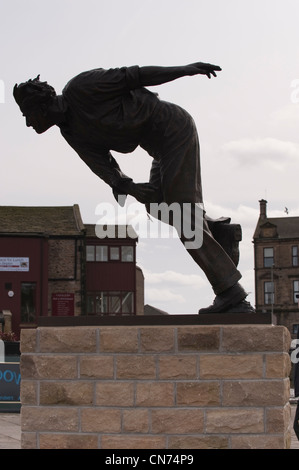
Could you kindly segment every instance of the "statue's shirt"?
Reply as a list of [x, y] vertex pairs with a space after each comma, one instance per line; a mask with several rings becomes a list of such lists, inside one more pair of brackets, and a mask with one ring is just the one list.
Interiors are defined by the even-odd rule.
[[132, 152], [139, 145], [149, 153], [154, 159], [151, 170], [150, 181], [161, 193], [165, 202], [202, 202], [198, 138], [196, 127], [192, 118], [185, 110], [174, 104], [159, 100], [158, 96], [142, 86], [139, 79], [139, 66], [107, 70], [97, 69], [82, 73], [71, 80], [64, 89], [60, 98], [63, 106], [67, 108], [65, 121], [60, 127], [62, 135], [94, 173], [112, 187], [115, 197], [119, 194], [126, 194], [127, 183], [132, 180], [122, 172], [118, 164], [109, 151], [113, 150], [122, 153]]
[[159, 100], [157, 95], [142, 87], [139, 80], [139, 66], [133, 66], [106, 70], [102, 69], [96, 69], [82, 73], [70, 80], [62, 92], [62, 97], [67, 105], [67, 120], [61, 127], [61, 134], [93, 171], [111, 186], [118, 187], [122, 179], [128, 179], [121, 171], [109, 150], [125, 153], [132, 152], [142, 141], [146, 133], [152, 115]]

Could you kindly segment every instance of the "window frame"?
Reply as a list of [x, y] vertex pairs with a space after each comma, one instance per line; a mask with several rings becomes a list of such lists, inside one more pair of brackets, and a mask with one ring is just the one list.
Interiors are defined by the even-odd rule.
[[299, 280], [294, 280], [293, 283], [293, 303], [295, 304], [299, 304], [299, 298], [296, 298], [296, 295], [299, 295]]
[[[119, 262], [126, 263], [135, 263], [135, 251], [134, 246], [125, 244], [98, 245], [94, 244], [86, 244], [86, 262], [110, 262], [115, 263]], [[129, 253], [124, 254], [126, 250]], [[100, 252], [103, 254], [100, 257]], [[112, 253], [115, 252], [115, 254]]]
[[[114, 315], [135, 314], [135, 291], [94, 291], [92, 292], [87, 292], [86, 299], [86, 313], [89, 315]], [[117, 305], [119, 302], [119, 308], [114, 311], [112, 307], [113, 305]], [[128, 304], [128, 298], [130, 303], [130, 308], [129, 309], [125, 308]], [[97, 309], [99, 305], [101, 308]], [[93, 308], [89, 308], [90, 305]], [[101, 300], [101, 302], [97, 301]]]
[[[134, 263], [135, 253], [134, 247], [131, 245], [121, 245], [121, 262], [126, 263]], [[128, 255], [133, 257], [131, 258], [133, 259], [124, 259], [125, 257], [124, 253], [125, 249], [130, 249], [131, 253]], [[129, 256], [127, 255], [126, 255], [127, 257]]]
[[[266, 268], [270, 268], [274, 266], [274, 248], [272, 247], [264, 247], [263, 250], [263, 267]], [[266, 250], [272, 250], [272, 256], [266, 256]], [[272, 260], [272, 263], [270, 264], [269, 260]]]
[[[21, 319], [20, 324], [32, 324], [36, 323], [37, 319], [37, 281], [22, 281], [20, 285], [20, 315]], [[32, 300], [33, 304], [33, 310], [25, 313], [24, 296], [28, 295], [28, 300]], [[25, 292], [26, 287], [27, 288], [31, 286], [32, 288], [29, 294]], [[32, 299], [29, 298], [32, 296]]]
[[297, 267], [299, 266], [299, 262], [298, 249], [298, 245], [294, 245], [293, 247], [292, 245], [292, 266]]
[[[274, 305], [275, 301], [275, 285], [274, 281], [265, 281], [264, 284], [264, 305]], [[272, 290], [267, 290], [267, 286], [271, 289]]]

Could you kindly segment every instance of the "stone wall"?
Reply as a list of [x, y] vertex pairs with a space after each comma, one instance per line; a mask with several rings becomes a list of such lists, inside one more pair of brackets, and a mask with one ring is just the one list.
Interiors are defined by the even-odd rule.
[[133, 449], [256, 449], [262, 448], [277, 449], [289, 448], [290, 438], [289, 373], [290, 367], [289, 351], [290, 335], [284, 327], [267, 325], [168, 326], [134, 326], [40, 327], [35, 330], [23, 330], [21, 340], [21, 403], [22, 447], [26, 449], [66, 448]]

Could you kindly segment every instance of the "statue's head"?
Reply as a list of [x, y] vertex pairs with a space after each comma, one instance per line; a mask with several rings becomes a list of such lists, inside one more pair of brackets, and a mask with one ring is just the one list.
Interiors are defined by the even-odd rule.
[[19, 84], [14, 86], [13, 93], [15, 99], [21, 110], [24, 114], [28, 111], [42, 103], [46, 103], [54, 96], [56, 96], [56, 93], [53, 87], [46, 82], [42, 82], [39, 80], [40, 76], [39, 74], [35, 79], [31, 79], [24, 83]]
[[19, 106], [21, 111], [26, 118], [26, 123], [28, 127], [32, 126], [36, 131], [37, 133], [41, 133], [51, 127], [47, 121], [47, 108], [51, 102], [51, 101], [56, 95], [55, 89], [46, 82], [42, 82], [39, 80], [40, 76], [39, 74], [35, 79], [31, 79], [26, 82], [14, 86], [13, 93], [15, 100]]

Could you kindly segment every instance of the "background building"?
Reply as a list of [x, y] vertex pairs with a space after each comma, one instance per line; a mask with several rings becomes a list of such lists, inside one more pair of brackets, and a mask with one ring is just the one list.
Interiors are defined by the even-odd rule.
[[299, 255], [298, 251], [299, 243], [299, 217], [291, 217], [271, 218], [267, 217], [267, 201], [261, 199], [260, 204], [260, 214], [253, 238], [254, 248], [255, 281], [256, 303], [256, 310], [259, 312], [267, 312], [271, 311], [275, 315], [278, 324], [286, 326], [294, 338], [296, 336], [299, 324], [299, 312], [297, 295], [299, 295]]
[[86, 225], [86, 232], [85, 241], [86, 245], [85, 280], [85, 290], [86, 294], [85, 303], [85, 310], [88, 315], [105, 314], [112, 314], [116, 315], [127, 314], [143, 314], [144, 310], [143, 287], [144, 280], [142, 272], [136, 265], [136, 248], [137, 234], [133, 231], [132, 227], [124, 226], [104, 226]]
[[78, 204], [70, 207], [32, 207], [0, 206], [0, 311], [7, 310], [12, 312], [12, 330], [18, 334], [21, 328], [35, 326], [40, 316], [56, 316], [126, 314], [144, 314], [144, 280], [142, 271], [136, 265], [136, 250], [137, 236], [130, 227], [98, 227], [105, 238], [99, 238], [95, 232], [95, 226], [83, 225]]

